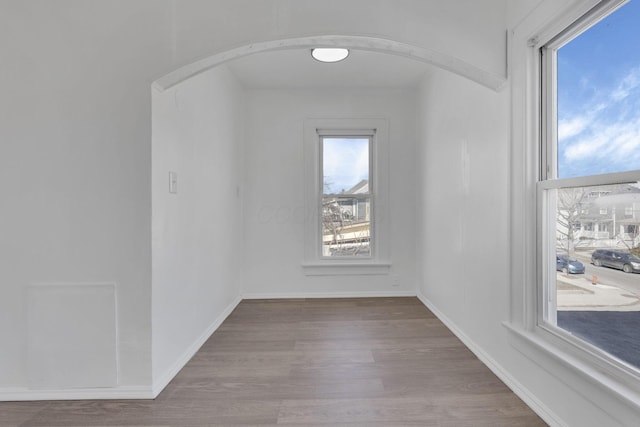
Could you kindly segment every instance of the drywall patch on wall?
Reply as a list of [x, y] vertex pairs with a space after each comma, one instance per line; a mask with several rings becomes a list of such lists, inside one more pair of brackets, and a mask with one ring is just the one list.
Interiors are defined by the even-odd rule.
[[27, 313], [28, 319], [27, 358], [29, 387], [35, 389], [60, 389], [116, 386], [118, 381], [116, 305], [116, 283], [35, 283], [27, 286]]

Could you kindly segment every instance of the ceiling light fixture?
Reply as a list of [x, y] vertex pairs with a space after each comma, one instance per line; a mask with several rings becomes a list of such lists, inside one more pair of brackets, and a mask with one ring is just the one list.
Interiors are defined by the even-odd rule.
[[349, 50], [344, 48], [313, 48], [311, 52], [312, 57], [318, 61], [323, 62], [329, 63], [338, 62], [344, 60], [349, 54]]

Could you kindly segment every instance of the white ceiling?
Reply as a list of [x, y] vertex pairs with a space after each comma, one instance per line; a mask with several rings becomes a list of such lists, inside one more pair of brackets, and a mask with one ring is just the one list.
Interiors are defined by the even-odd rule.
[[359, 50], [352, 50], [349, 56], [341, 62], [329, 64], [316, 61], [311, 57], [310, 49], [292, 49], [259, 53], [237, 59], [226, 64], [247, 88], [254, 89], [316, 88], [369, 87], [390, 88], [413, 87], [418, 85], [422, 76], [431, 68], [428, 64], [393, 55]]

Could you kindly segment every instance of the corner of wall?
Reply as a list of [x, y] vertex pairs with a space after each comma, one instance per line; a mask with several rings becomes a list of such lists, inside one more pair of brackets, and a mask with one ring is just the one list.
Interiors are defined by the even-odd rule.
[[224, 310], [215, 320], [182, 354], [166, 371], [153, 378], [153, 384], [151, 388], [151, 392], [152, 398], [156, 398], [197, 352], [202, 346], [220, 326], [224, 321], [233, 311], [242, 300], [241, 296], [237, 296]]
[[418, 290], [417, 297], [454, 335], [463, 342], [466, 347], [476, 355], [480, 361], [484, 364], [521, 399], [546, 422], [550, 425], [557, 426], [569, 426], [547, 406], [542, 402], [523, 384], [517, 380], [514, 376], [472, 339], [456, 324], [442, 312], [423, 294], [421, 290]]

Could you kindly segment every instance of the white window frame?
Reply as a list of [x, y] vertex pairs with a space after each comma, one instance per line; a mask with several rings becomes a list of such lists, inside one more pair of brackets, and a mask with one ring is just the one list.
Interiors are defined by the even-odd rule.
[[[305, 190], [304, 259], [302, 265], [305, 275], [361, 275], [388, 274], [391, 266], [389, 259], [390, 238], [389, 233], [389, 148], [388, 123], [386, 119], [352, 118], [354, 119], [306, 119], [304, 125], [304, 172]], [[321, 221], [322, 195], [322, 174], [321, 137], [342, 137], [370, 136], [370, 174], [371, 212], [370, 235], [371, 255], [367, 257], [322, 257], [322, 226]]]
[[[623, 4], [624, 0], [572, 0], [568, 2], [543, 1], [536, 10], [509, 33], [510, 77], [512, 87], [511, 132], [511, 240], [512, 254], [510, 274], [511, 280], [511, 305], [510, 318], [504, 324], [510, 334], [510, 342], [518, 350], [564, 383], [573, 387], [592, 401], [610, 405], [626, 404], [637, 410], [640, 406], [640, 378], [637, 371], [615, 361], [601, 350], [578, 339], [553, 324], [544, 320], [544, 312], [554, 308], [548, 301], [552, 291], [541, 284], [552, 265], [546, 257], [545, 243], [540, 237], [544, 231], [548, 211], [553, 208], [545, 199], [544, 192], [555, 187], [584, 186], [637, 180], [637, 172], [626, 172], [603, 177], [572, 178], [562, 181], [547, 178], [555, 175], [553, 159], [558, 158], [553, 146], [540, 143], [547, 136], [556, 134], [555, 121], [549, 121], [541, 113], [543, 105], [554, 92], [542, 89], [542, 73], [549, 72], [541, 60], [540, 49], [561, 34], [565, 37], [576, 35], [590, 26], [598, 15], [603, 16]], [[557, 105], [552, 97], [550, 105]]]
[[[541, 273], [538, 279], [538, 326], [556, 334], [576, 346], [606, 362], [609, 368], [618, 369], [635, 377], [640, 381], [640, 368], [633, 368], [617, 360], [601, 349], [573, 336], [557, 326], [556, 310], [557, 304], [555, 256], [556, 252], [556, 230], [555, 217], [557, 210], [555, 196], [558, 189], [619, 184], [640, 182], [640, 171], [623, 172], [567, 178], [558, 178], [557, 121], [557, 64], [556, 51], [564, 45], [579, 36], [582, 31], [589, 28], [601, 19], [615, 10], [620, 2], [605, 2], [584, 15], [566, 29], [540, 47], [541, 76], [541, 165], [540, 178], [537, 184], [538, 213], [538, 236], [537, 251], [540, 256], [537, 270]], [[599, 208], [599, 215], [608, 215], [608, 208]]]
[[[376, 245], [375, 220], [375, 191], [377, 187], [373, 175], [374, 166], [373, 163], [373, 157], [374, 141], [376, 133], [376, 129], [364, 129], [360, 130], [354, 129], [342, 130], [324, 129], [318, 128], [316, 131], [318, 135], [319, 143], [319, 160], [320, 164], [319, 171], [319, 177], [318, 212], [319, 218], [322, 218], [323, 213], [324, 191], [324, 139], [338, 138], [347, 139], [368, 139], [369, 168], [368, 185], [369, 190], [367, 196], [370, 200], [369, 256], [338, 256], [332, 257], [324, 255], [321, 250], [320, 257], [324, 260], [328, 259], [355, 260], [363, 260], [375, 258]], [[323, 227], [322, 220], [318, 220], [318, 224], [320, 236], [320, 246], [322, 249], [323, 243], [322, 239], [323, 233]]]

